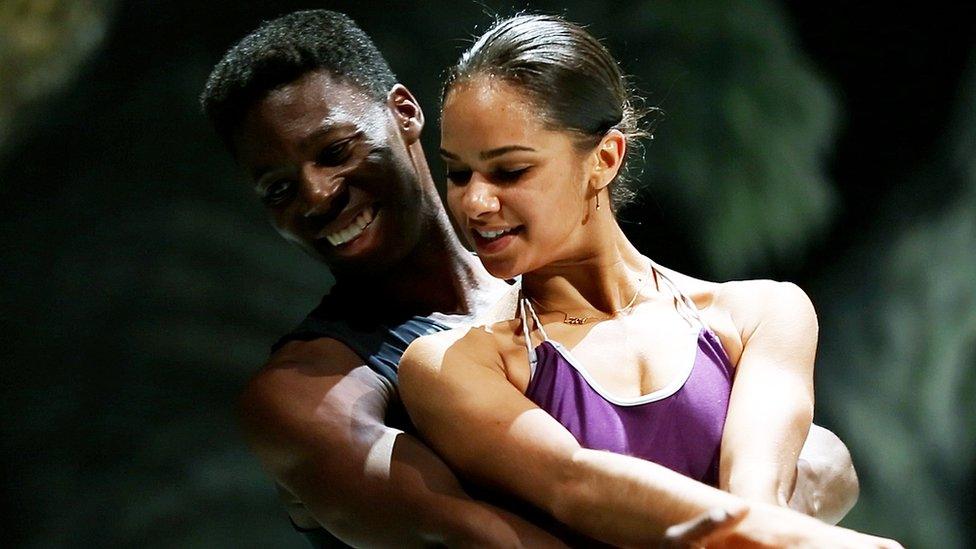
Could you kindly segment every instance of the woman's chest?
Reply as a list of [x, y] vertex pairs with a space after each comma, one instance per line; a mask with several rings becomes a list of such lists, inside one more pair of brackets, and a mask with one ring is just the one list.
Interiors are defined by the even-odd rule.
[[509, 380], [524, 393], [531, 378], [529, 351], [547, 339], [566, 362], [585, 374], [588, 379], [603, 392], [622, 399], [635, 398], [652, 393], [672, 384], [677, 379], [686, 376], [695, 361], [699, 348], [699, 335], [702, 327], [684, 322], [655, 322], [651, 317], [635, 315], [626, 319], [617, 319], [596, 323], [591, 326], [565, 325], [556, 322], [544, 325], [545, 337], [538, 331], [533, 333], [530, 344], [526, 344], [523, 337], [512, 338], [502, 353], [502, 358]]

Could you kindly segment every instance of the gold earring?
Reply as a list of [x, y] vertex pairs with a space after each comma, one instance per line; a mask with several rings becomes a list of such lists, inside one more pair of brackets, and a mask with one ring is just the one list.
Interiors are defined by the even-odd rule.
[[598, 210], [600, 209], [599, 192], [596, 196], [596, 210]]

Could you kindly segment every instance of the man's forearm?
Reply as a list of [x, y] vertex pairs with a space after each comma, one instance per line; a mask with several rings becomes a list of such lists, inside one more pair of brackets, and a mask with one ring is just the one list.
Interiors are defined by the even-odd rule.
[[[509, 512], [472, 499], [463, 491], [455, 477], [437, 456], [418, 440], [395, 429], [377, 427], [369, 430], [371, 434], [360, 433], [358, 451], [352, 443], [344, 447], [344, 465], [333, 460], [317, 464], [321, 482], [315, 482], [315, 475], [293, 478], [288, 489], [296, 491], [317, 522], [343, 541], [354, 546], [391, 546], [402, 547], [444, 544], [451, 546], [528, 546], [557, 547], [562, 545], [555, 537]], [[295, 470], [293, 477], [302, 474]], [[373, 439], [366, 445], [364, 439]]]

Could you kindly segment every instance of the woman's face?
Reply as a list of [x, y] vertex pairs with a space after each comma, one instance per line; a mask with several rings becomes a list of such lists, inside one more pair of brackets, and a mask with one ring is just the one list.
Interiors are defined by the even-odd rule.
[[509, 278], [567, 258], [567, 252], [579, 244], [589, 205], [589, 175], [592, 168], [587, 155], [578, 151], [569, 132], [544, 129], [537, 109], [529, 103], [517, 87], [487, 78], [480, 78], [454, 87], [446, 97], [442, 113], [441, 154], [447, 166], [447, 196], [450, 210], [479, 255], [487, 270], [496, 277]]

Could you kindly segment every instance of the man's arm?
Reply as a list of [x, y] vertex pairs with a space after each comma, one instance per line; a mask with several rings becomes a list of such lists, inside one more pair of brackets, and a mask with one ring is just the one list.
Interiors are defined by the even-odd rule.
[[801, 451], [797, 465], [796, 484], [789, 502], [790, 508], [832, 524], [838, 523], [856, 503], [859, 492], [859, 484], [849, 451], [845, 445], [834, 433], [820, 426], [813, 424]]
[[292, 342], [281, 348], [266, 366], [249, 384], [240, 399], [240, 415], [248, 441], [268, 471], [286, 491], [300, 499], [316, 521], [337, 537], [353, 546], [420, 546], [432, 544], [506, 546], [527, 545], [554, 546], [559, 542], [543, 531], [506, 511], [470, 499], [445, 464], [418, 440], [382, 423], [394, 389], [340, 342], [325, 338], [307, 342]]

